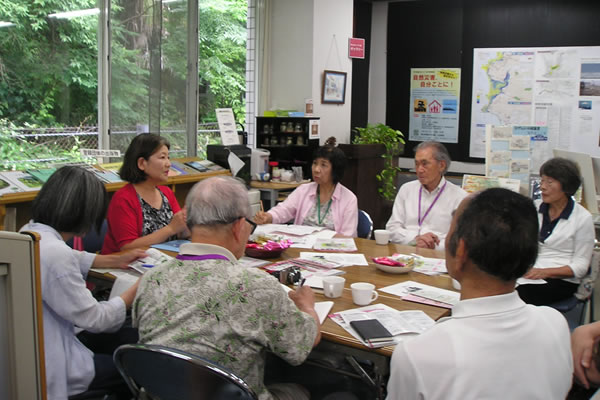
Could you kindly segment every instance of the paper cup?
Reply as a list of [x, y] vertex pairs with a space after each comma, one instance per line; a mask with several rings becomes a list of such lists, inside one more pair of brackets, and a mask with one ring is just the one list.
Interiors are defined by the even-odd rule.
[[389, 242], [391, 234], [391, 232], [387, 230], [381, 229], [379, 229], [374, 231], [374, 233], [376, 244], [381, 245], [387, 245]]

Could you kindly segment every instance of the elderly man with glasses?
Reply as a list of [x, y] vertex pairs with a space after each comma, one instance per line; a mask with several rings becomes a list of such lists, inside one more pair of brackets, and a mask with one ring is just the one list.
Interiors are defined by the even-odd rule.
[[178, 256], [170, 263], [147, 272], [142, 278], [133, 307], [134, 324], [139, 327], [140, 342], [168, 346], [194, 353], [211, 360], [231, 370], [247, 382], [261, 399], [297, 399], [308, 398], [304, 388], [291, 384], [263, 385], [265, 358], [267, 350], [293, 365], [301, 364], [320, 339], [319, 320], [314, 308], [314, 296], [309, 287], [302, 287], [288, 294], [277, 280], [262, 270], [240, 266], [237, 261], [243, 254], [249, 236], [256, 226], [248, 217], [250, 209], [246, 188], [238, 181], [229, 177], [213, 177], [200, 182], [193, 187], [186, 200], [187, 222], [191, 232], [191, 243], [182, 245]]

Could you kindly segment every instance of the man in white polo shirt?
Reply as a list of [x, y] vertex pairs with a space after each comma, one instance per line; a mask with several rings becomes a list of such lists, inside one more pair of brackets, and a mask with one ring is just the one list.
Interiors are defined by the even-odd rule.
[[413, 245], [419, 247], [435, 249], [443, 249], [445, 237], [451, 222], [451, 215], [466, 195], [465, 191], [443, 178], [451, 163], [449, 153], [443, 144], [433, 141], [427, 141], [419, 144], [415, 150], [415, 165], [417, 180], [403, 184], [399, 190], [394, 203], [392, 214], [386, 226], [387, 230], [391, 231], [391, 242]]
[[538, 223], [536, 210], [531, 200], [509, 190], [496, 188], [487, 190], [464, 200], [455, 213], [446, 241], [446, 261], [448, 273], [461, 284], [461, 301], [452, 308], [452, 317], [442, 319], [425, 333], [400, 343], [393, 352], [387, 399], [419, 400], [452, 399], [529, 399], [565, 399], [571, 386], [573, 367], [571, 355], [569, 329], [563, 316], [555, 309], [524, 304], [514, 289], [516, 280], [534, 264], [537, 254]]

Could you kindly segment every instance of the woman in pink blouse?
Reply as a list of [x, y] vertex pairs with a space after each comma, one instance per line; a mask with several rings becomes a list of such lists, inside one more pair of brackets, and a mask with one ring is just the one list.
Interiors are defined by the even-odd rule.
[[276, 223], [286, 223], [293, 220], [294, 224], [300, 225], [319, 226], [336, 231], [340, 235], [351, 237], [357, 237], [358, 210], [356, 196], [339, 182], [343, 176], [346, 160], [344, 153], [336, 147], [326, 145], [318, 148], [313, 157], [312, 170], [313, 182], [302, 185], [295, 189], [285, 201], [265, 212], [256, 213], [255, 220], [257, 224]]

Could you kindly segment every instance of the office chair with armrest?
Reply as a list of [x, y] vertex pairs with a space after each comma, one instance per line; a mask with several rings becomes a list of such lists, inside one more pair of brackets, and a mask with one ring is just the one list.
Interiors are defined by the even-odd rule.
[[246, 400], [257, 399], [256, 393], [241, 379], [226, 369], [210, 361], [193, 354], [184, 352], [176, 349], [155, 345], [132, 344], [120, 346], [115, 352], [113, 357], [117, 367], [133, 394], [137, 397], [142, 389], [154, 399], [169, 400], [185, 400], [189, 399], [210, 400]]
[[359, 209], [358, 211], [358, 215], [357, 236], [360, 238], [370, 239], [372, 233], [373, 223], [371, 218], [368, 213], [364, 211]]
[[593, 254], [588, 273], [583, 278], [574, 295], [564, 300], [548, 305], [561, 312], [567, 320], [570, 329], [573, 330], [578, 326], [584, 324], [588, 305], [590, 309], [590, 315], [593, 323], [594, 314], [593, 303], [593, 293], [596, 280], [600, 271], [600, 250], [595, 249]]

